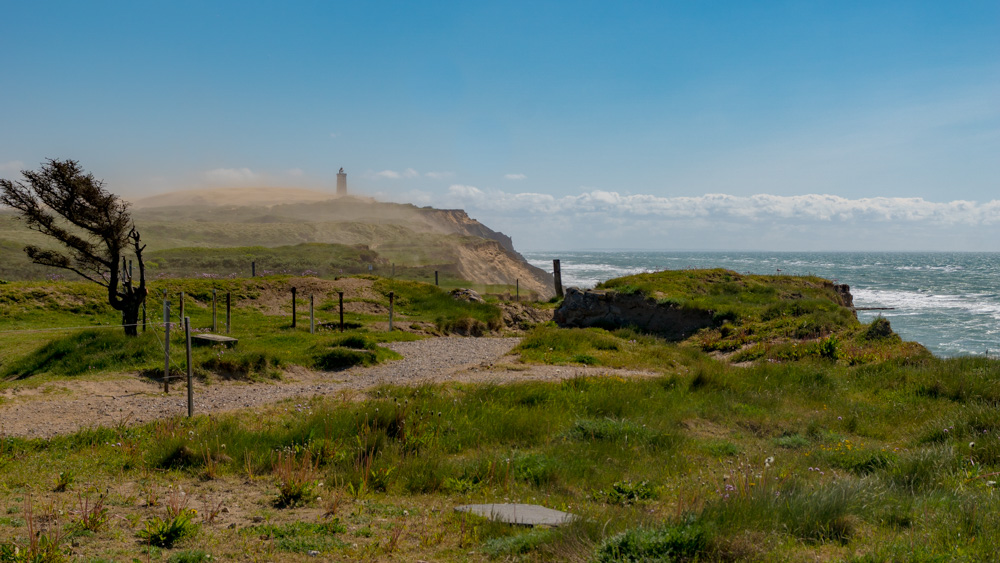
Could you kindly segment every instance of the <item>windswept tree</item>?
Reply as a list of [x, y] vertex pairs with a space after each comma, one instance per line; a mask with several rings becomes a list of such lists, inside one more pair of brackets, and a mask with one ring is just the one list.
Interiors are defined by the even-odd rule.
[[[76, 161], [50, 159], [37, 171], [22, 171], [23, 181], [0, 180], [0, 202], [17, 210], [29, 228], [51, 237], [65, 247], [64, 251], [44, 249], [29, 244], [24, 251], [34, 263], [69, 270], [106, 288], [109, 305], [122, 312], [122, 324], [127, 335], [136, 336], [139, 313], [147, 295], [142, 254], [144, 247], [128, 211], [128, 203], [104, 189], [103, 182], [84, 172]], [[127, 259], [134, 255], [138, 268], [138, 285], [134, 283], [131, 267], [127, 267]]]

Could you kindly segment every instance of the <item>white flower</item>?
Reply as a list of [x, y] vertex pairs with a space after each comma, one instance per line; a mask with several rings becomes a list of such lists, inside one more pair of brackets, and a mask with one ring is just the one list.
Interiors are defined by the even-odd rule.
[[969, 443], [969, 448], [974, 448], [975, 446], [975, 442], [973, 441]]

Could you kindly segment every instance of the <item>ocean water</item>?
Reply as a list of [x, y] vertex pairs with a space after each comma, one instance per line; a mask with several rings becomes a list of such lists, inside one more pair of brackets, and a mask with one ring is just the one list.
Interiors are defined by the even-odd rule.
[[904, 339], [919, 342], [939, 356], [984, 355], [996, 356], [1000, 351], [1000, 253], [873, 253], [714, 252], [575, 251], [571, 252], [528, 252], [523, 254], [530, 263], [551, 272], [553, 259], [560, 259], [564, 286], [592, 287], [601, 281], [629, 274], [668, 269], [707, 268], [721, 267], [744, 273], [765, 274], [816, 275], [850, 285], [856, 307], [892, 307], [885, 311], [858, 311], [859, 319], [866, 323], [878, 315], [884, 316]]

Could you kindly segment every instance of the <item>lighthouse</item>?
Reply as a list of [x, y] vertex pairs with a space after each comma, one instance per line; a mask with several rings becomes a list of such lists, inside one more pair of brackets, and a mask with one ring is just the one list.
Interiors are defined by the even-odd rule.
[[337, 175], [337, 185], [336, 192], [338, 196], [343, 196], [347, 195], [347, 175], [344, 171], [343, 167], [341, 167]]

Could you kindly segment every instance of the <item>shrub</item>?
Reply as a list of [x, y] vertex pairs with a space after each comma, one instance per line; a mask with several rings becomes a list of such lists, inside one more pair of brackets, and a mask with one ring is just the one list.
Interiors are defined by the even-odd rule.
[[255, 377], [261, 377], [275, 379], [280, 377], [283, 362], [280, 358], [269, 355], [263, 352], [251, 352], [247, 353], [222, 351], [203, 362], [200, 367], [209, 371], [214, 372], [223, 377], [237, 379], [251, 379]]
[[820, 342], [818, 353], [820, 357], [836, 361], [840, 355], [838, 348], [838, 339], [834, 336], [830, 336]]
[[178, 540], [196, 534], [198, 527], [192, 520], [194, 512], [188, 509], [184, 509], [174, 516], [167, 519], [155, 517], [147, 521], [142, 529], [137, 533], [138, 537], [150, 545], [158, 547], [171, 548]]
[[274, 467], [278, 489], [278, 493], [272, 504], [277, 508], [288, 508], [306, 504], [312, 500], [313, 485], [312, 476], [315, 468], [312, 463], [311, 453], [307, 450], [299, 460], [293, 453], [280, 452]]
[[658, 528], [633, 528], [605, 540], [598, 548], [594, 556], [594, 560], [601, 563], [620, 562], [670, 561], [693, 561], [706, 552], [709, 546], [709, 535], [702, 527], [695, 524], [683, 524]]
[[535, 529], [528, 532], [515, 535], [492, 538], [483, 543], [483, 551], [492, 558], [514, 557], [526, 554], [536, 549], [554, 536], [554, 532], [550, 530]]
[[373, 351], [367, 350], [359, 350], [341, 347], [335, 347], [328, 351], [317, 356], [314, 362], [315, 367], [324, 370], [333, 371], [345, 369], [356, 366], [369, 366], [377, 363], [377, 356]]
[[889, 320], [879, 316], [874, 319], [866, 328], [862, 334], [862, 339], [869, 341], [873, 341], [885, 339], [894, 336]]
[[603, 501], [609, 504], [628, 505], [633, 504], [638, 501], [656, 498], [655, 489], [645, 480], [634, 484], [631, 480], [624, 480], [613, 483], [611, 487], [595, 492], [593, 496], [597, 500]]

